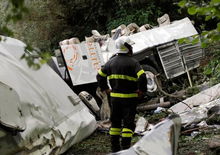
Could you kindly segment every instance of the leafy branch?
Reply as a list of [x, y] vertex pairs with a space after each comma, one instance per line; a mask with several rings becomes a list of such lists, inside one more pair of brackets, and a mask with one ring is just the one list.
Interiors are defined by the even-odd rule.
[[202, 34], [201, 32], [202, 46], [205, 47], [209, 44], [216, 43], [220, 41], [220, 0], [212, 0], [208, 2], [200, 1], [202, 2], [198, 3], [194, 1], [187, 0], [183, 0], [178, 3], [178, 5], [182, 8], [187, 8], [187, 13], [188, 11], [189, 15], [194, 15], [203, 17], [206, 20], [204, 21], [214, 20], [218, 21], [215, 29], [209, 31], [203, 30]]
[[[14, 35], [13, 31], [8, 27], [9, 23], [15, 24], [23, 19], [24, 16], [29, 13], [29, 11], [27, 7], [25, 5], [25, 0], [8, 0], [6, 3], [5, 8], [6, 16], [3, 23], [0, 26], [0, 34], [6, 36], [11, 37], [15, 36]], [[52, 55], [48, 52], [43, 52], [39, 50], [35, 49], [29, 44], [27, 44], [25, 48], [25, 52], [21, 57], [21, 59], [25, 59], [29, 67], [36, 70], [40, 68], [41, 65], [47, 63], [48, 60], [50, 60], [51, 56]], [[0, 37], [0, 41], [4, 41], [5, 40], [1, 40], [2, 38]]]

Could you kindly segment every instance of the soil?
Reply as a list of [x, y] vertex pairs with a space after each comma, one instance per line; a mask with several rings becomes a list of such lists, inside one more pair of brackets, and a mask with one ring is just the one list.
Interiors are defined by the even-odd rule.
[[[213, 129], [205, 129], [198, 131], [199, 130], [186, 133], [183, 134], [184, 129], [182, 129], [179, 139], [178, 144], [177, 155], [220, 155], [220, 146], [214, 149], [210, 149], [209, 145], [210, 141], [213, 137], [218, 136], [220, 137], [220, 129], [215, 129], [211, 128]], [[78, 143], [74, 145], [65, 153], [62, 155], [105, 155], [110, 153], [111, 152], [110, 145], [110, 137], [107, 131], [95, 131], [92, 135]], [[168, 113], [163, 113], [153, 114], [151, 110], [151, 112], [146, 112], [145, 110], [145, 113], [138, 112], [140, 113], [138, 114], [146, 118], [150, 124], [156, 124], [161, 121], [165, 118], [167, 117]], [[133, 139], [132, 140], [132, 144], [134, 144], [139, 140], [141, 139], [141, 136], [134, 135]], [[187, 96], [191, 96], [197, 92], [197, 89], [191, 89], [191, 93], [188, 93]], [[180, 101], [178, 100], [179, 101], [174, 101], [174, 103]], [[220, 121], [217, 122], [220, 124]], [[171, 101], [170, 99], [167, 100]]]
[[[185, 129], [182, 129], [181, 134], [179, 138], [178, 146], [177, 155], [220, 155], [220, 146], [214, 149], [210, 149], [209, 145], [210, 141], [213, 137], [218, 136], [220, 137], [220, 129], [212, 128], [208, 128], [204, 129], [190, 132], [186, 133], [182, 131]], [[108, 133], [103, 131], [95, 131], [93, 134], [84, 140], [72, 146], [64, 155], [105, 155], [110, 153], [111, 152], [110, 145], [110, 138]], [[157, 115], [152, 115], [149, 119], [150, 123], [156, 122], [156, 123], [162, 120], [165, 116], [165, 114], [155, 114]], [[132, 145], [136, 143], [137, 141], [141, 139], [141, 136], [134, 135], [133, 139], [132, 140]]]
[[[209, 147], [209, 143], [210, 143], [212, 138], [216, 136], [220, 136], [220, 130], [212, 129], [209, 129], [197, 132], [199, 134], [193, 137], [191, 134], [187, 136], [186, 135], [182, 135], [180, 136], [178, 146], [178, 150], [177, 155], [219, 155], [220, 153], [220, 146], [214, 149], [212, 149]], [[196, 133], [196, 132], [192, 132], [195, 133]]]
[[[220, 149], [218, 148], [214, 149], [210, 149], [209, 146], [210, 139], [217, 135], [220, 136], [220, 130], [215, 130], [211, 129], [213, 130], [207, 130], [203, 131], [194, 137], [190, 135], [181, 135], [179, 138], [178, 148], [177, 155], [219, 155], [220, 153]], [[70, 148], [64, 155], [106, 155], [111, 152], [110, 147], [110, 138], [108, 134], [106, 133], [102, 133], [98, 131], [95, 131], [91, 136], [79, 143]], [[139, 136], [134, 136], [132, 142], [133, 144], [142, 138]]]

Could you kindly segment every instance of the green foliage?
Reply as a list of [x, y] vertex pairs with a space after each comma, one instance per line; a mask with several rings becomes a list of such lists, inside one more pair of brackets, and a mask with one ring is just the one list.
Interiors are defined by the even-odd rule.
[[3, 15], [3, 11], [5, 15], [2, 17], [3, 19], [0, 25], [0, 34], [6, 35], [9, 36], [13, 36], [13, 32], [12, 31], [8, 26], [9, 23], [11, 22], [15, 23], [23, 18], [26, 13], [28, 13], [28, 10], [26, 6], [25, 8], [24, 1], [25, 0], [10, 0], [6, 1], [6, 0], [2, 2], [4, 5], [5, 6], [1, 6], [2, 12], [1, 12]]
[[50, 52], [46, 52], [38, 50], [39, 49], [34, 49], [29, 45], [27, 45], [25, 49], [25, 53], [21, 56], [21, 59], [25, 59], [27, 63], [28, 66], [35, 70], [36, 70], [40, 69], [41, 65], [46, 64], [51, 58], [52, 54]]
[[211, 79], [212, 84], [220, 83], [220, 49], [217, 49], [213, 54], [212, 60], [210, 61], [209, 61], [208, 65], [207, 65], [203, 68], [203, 72], [206, 77]]
[[156, 124], [165, 118], [169, 115], [167, 112], [159, 112], [161, 113], [156, 113], [152, 115], [148, 118], [147, 118], [149, 123], [154, 124]]
[[14, 23], [22, 19], [24, 15], [25, 14], [29, 11], [28, 10], [24, 3], [25, 3], [25, 0], [9, 0], [9, 6], [10, 4], [9, 8], [8, 6], [9, 12], [7, 16], [6, 21], [13, 21]]
[[[220, 41], [220, 0], [213, 0], [206, 2], [202, 1], [198, 2], [186, 0], [182, 0], [177, 4], [182, 8], [188, 8], [187, 10], [190, 15], [196, 15], [196, 16], [204, 18], [204, 21], [208, 21], [213, 20], [218, 22], [216, 22], [216, 26], [214, 29], [210, 30], [209, 31], [205, 30], [203, 26], [201, 26], [202, 31], [201, 35], [202, 47], [206, 47], [212, 45], [218, 45]], [[212, 84], [220, 83], [220, 64], [219, 66], [220, 60], [220, 50], [218, 49], [212, 53], [212, 61], [209, 61], [208, 65], [204, 67], [204, 71], [203, 72], [206, 77], [210, 79], [211, 79]], [[194, 39], [193, 42], [197, 42]]]
[[199, 35], [196, 35], [192, 36], [188, 38], [182, 38], [178, 40], [178, 43], [181, 44], [186, 43], [190, 43], [194, 45], [198, 43], [200, 40], [200, 36]]
[[199, 88], [197, 87], [189, 87], [186, 91], [186, 95], [189, 97], [194, 95], [200, 92]]
[[203, 27], [201, 25], [201, 28], [203, 31], [201, 35], [202, 40], [203, 44], [202, 44], [204, 47], [208, 45], [209, 44], [216, 43], [220, 41], [220, 19], [220, 0], [212, 0], [208, 2], [200, 1], [199, 3], [195, 1], [183, 0], [178, 3], [178, 5], [182, 8], [187, 8], [188, 13], [191, 15], [195, 15], [203, 17], [206, 20], [204, 21], [214, 20], [218, 21], [215, 29], [209, 31], [205, 31]]
[[140, 26], [146, 24], [154, 25], [156, 24], [156, 20], [162, 13], [160, 9], [161, 8], [158, 8], [154, 2], [149, 2], [148, 5], [140, 8], [127, 7], [121, 6], [115, 14], [115, 17], [110, 19], [108, 22], [107, 27], [109, 33], [111, 30], [116, 28], [122, 24], [123, 24], [127, 25], [131, 23], [135, 23]]
[[[62, 19], [58, 20], [56, 16], [62, 16], [57, 9], [62, 10], [57, 7], [56, 1], [48, 0], [47, 1], [41, 0], [30, 1], [20, 0], [4, 0], [0, 3], [1, 13], [2, 14], [0, 29], [0, 34], [6, 36], [10, 36], [18, 39], [24, 41], [27, 45], [25, 53], [21, 58], [26, 60], [29, 67], [35, 69], [39, 69], [41, 65], [46, 63], [51, 57], [51, 53], [46, 51], [52, 51], [51, 47], [58, 44], [57, 40], [55, 39], [58, 35], [56, 34], [64, 31], [58, 26], [66, 23], [62, 21]], [[54, 42], [51, 41], [56, 41]]]

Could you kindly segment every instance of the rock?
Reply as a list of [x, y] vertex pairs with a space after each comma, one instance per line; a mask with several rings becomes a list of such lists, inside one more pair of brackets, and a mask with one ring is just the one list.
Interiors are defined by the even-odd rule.
[[220, 135], [217, 135], [215, 136], [209, 140], [209, 144], [208, 142], [209, 148], [213, 149], [218, 148], [220, 148]]

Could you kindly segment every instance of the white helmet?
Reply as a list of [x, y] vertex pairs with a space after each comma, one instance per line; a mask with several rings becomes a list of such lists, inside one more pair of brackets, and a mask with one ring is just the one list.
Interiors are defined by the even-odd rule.
[[115, 43], [117, 51], [115, 52], [118, 53], [128, 53], [129, 51], [129, 50], [125, 45], [126, 42], [127, 44], [131, 45], [131, 40], [126, 36], [121, 36], [123, 37], [118, 37], [120, 38], [116, 39]]

